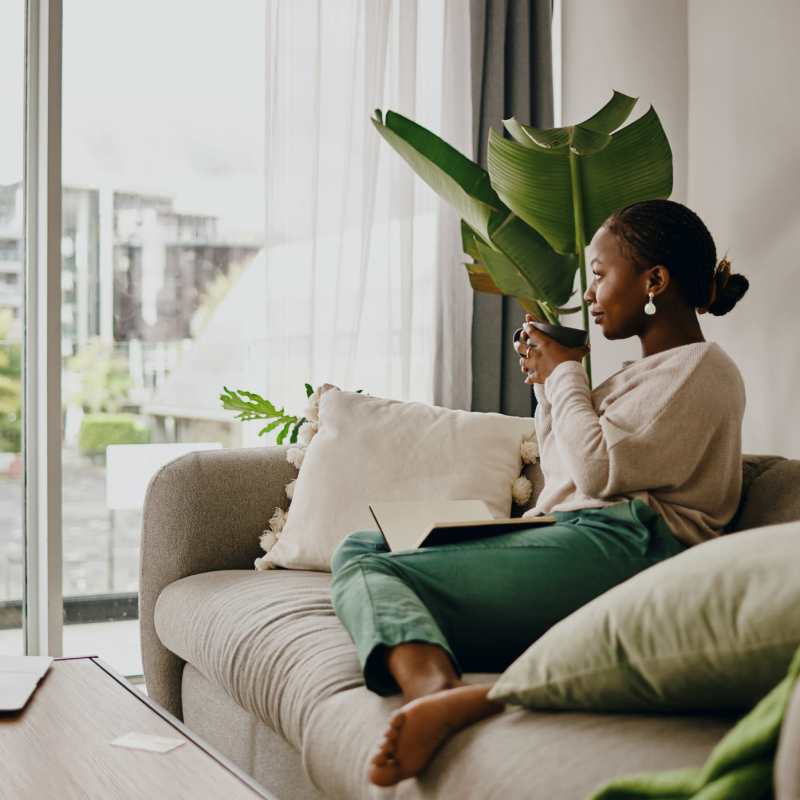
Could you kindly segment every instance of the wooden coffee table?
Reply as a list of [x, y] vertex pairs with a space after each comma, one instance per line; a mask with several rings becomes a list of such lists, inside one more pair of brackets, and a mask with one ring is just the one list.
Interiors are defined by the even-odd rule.
[[[133, 798], [149, 800], [219, 798], [230, 800], [277, 799], [242, 771], [96, 657], [55, 659], [25, 708], [21, 712], [0, 714], [0, 762], [3, 774], [0, 780], [1, 800], [41, 800], [45, 798], [123, 800]], [[131, 731], [186, 740], [184, 744], [167, 753], [154, 753], [113, 746], [109, 742]]]

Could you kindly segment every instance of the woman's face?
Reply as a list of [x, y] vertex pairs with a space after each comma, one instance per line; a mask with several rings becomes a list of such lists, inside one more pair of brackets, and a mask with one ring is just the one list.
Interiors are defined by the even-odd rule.
[[595, 323], [600, 325], [604, 336], [608, 339], [624, 339], [639, 334], [646, 319], [643, 309], [648, 299], [647, 288], [647, 271], [640, 270], [621, 253], [617, 236], [602, 226], [595, 234], [589, 245], [587, 255], [592, 281], [584, 295]]

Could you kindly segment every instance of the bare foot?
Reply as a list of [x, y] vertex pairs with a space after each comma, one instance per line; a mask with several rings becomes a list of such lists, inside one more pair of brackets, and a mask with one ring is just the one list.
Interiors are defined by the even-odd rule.
[[417, 699], [439, 693], [448, 690], [460, 687], [465, 685], [463, 681], [459, 679], [445, 678], [438, 676], [423, 676], [406, 683], [402, 691], [404, 703], [407, 704]]
[[380, 786], [390, 786], [420, 773], [432, 759], [438, 749], [457, 731], [472, 723], [503, 710], [503, 704], [487, 700], [488, 687], [463, 685], [457, 688], [435, 693], [415, 700], [405, 705], [392, 714], [386, 731], [377, 752], [370, 762], [369, 781]]

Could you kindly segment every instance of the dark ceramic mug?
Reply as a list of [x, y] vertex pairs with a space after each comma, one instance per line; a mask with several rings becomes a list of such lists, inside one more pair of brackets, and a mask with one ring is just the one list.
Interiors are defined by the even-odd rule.
[[[574, 348], [585, 346], [588, 344], [589, 337], [588, 332], [582, 329], [562, 326], [557, 326], [536, 321], [530, 323], [538, 330], [557, 341], [565, 347]], [[515, 343], [519, 340], [523, 330], [521, 327], [515, 331], [513, 340]]]

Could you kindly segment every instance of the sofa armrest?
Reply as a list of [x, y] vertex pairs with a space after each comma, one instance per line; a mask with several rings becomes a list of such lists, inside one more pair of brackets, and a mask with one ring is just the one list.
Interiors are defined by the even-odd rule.
[[262, 554], [258, 540], [276, 506], [287, 508], [285, 485], [298, 475], [296, 469], [287, 463], [284, 446], [189, 453], [167, 464], [152, 478], [147, 491], [144, 506], [140, 561], [139, 606], [140, 633], [145, 679], [149, 696], [182, 720], [181, 681], [184, 662], [161, 644], [154, 627], [154, 610], [160, 592], [170, 583], [193, 574], [224, 569], [252, 569], [255, 558]]

